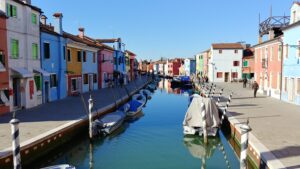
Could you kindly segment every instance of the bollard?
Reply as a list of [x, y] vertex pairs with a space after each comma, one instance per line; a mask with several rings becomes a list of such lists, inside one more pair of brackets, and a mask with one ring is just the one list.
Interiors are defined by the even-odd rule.
[[214, 96], [216, 88], [216, 85], [213, 86], [212, 95], [210, 97], [212, 98]]
[[241, 133], [241, 145], [240, 162], [240, 168], [242, 169], [246, 169], [247, 167], [247, 163], [246, 165], [247, 161], [246, 160], [247, 156], [248, 140], [248, 135], [250, 134], [248, 134], [251, 130], [250, 126], [248, 124], [248, 120], [247, 123], [242, 125], [241, 127], [240, 125]]
[[231, 93], [226, 103], [226, 105], [223, 111], [222, 118], [221, 117], [221, 121], [222, 123], [224, 119], [227, 112], [227, 110], [231, 101], [232, 97], [233, 94]]
[[218, 101], [217, 99], [217, 104], [219, 107], [220, 99], [223, 93], [223, 89], [222, 88], [219, 94]]
[[93, 121], [92, 116], [92, 112], [93, 104], [93, 100], [90, 94], [90, 97], [88, 101], [89, 103], [89, 138], [92, 139], [93, 137], [93, 132], [92, 119]]
[[203, 128], [203, 134], [204, 142], [206, 145], [208, 141], [207, 137], [207, 133], [206, 118], [206, 111], [205, 104], [203, 103], [201, 103], [201, 110], [200, 108], [202, 116]]
[[10, 122], [11, 126], [12, 142], [12, 147], [13, 159], [13, 163], [14, 169], [21, 169], [21, 161], [20, 150], [19, 133], [19, 120], [15, 118], [15, 113], [14, 111], [12, 120]]

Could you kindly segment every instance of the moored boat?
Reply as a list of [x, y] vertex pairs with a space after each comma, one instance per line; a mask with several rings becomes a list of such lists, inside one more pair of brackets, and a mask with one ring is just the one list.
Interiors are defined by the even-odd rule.
[[151, 99], [151, 92], [149, 90], [145, 89], [141, 89], [139, 93], [145, 96], [145, 98], [146, 96], [148, 100]]
[[147, 101], [147, 99], [144, 95], [140, 94], [136, 94], [132, 96], [132, 100], [135, 100], [141, 103], [143, 107], [146, 103]]
[[101, 133], [105, 135], [110, 134], [114, 131], [121, 126], [125, 118], [125, 113], [121, 111], [117, 111], [110, 113], [103, 116], [98, 119], [95, 120], [94, 125], [95, 123], [94, 127], [96, 127], [98, 133]]

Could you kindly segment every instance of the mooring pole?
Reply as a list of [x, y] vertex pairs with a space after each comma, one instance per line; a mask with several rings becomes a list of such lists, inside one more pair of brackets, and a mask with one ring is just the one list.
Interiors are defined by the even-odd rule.
[[89, 168], [91, 169], [95, 168], [93, 166], [93, 160], [94, 162], [93, 157], [93, 144], [91, 140], [89, 146], [90, 150], [89, 153], [90, 157], [89, 162]]
[[227, 112], [227, 110], [229, 106], [229, 105], [231, 102], [232, 97], [233, 93], [231, 93], [226, 103], [226, 105], [223, 111], [222, 117], [221, 120], [222, 123], [224, 119]]
[[247, 167], [247, 163], [246, 159], [247, 157], [248, 141], [249, 137], [249, 133], [251, 130], [250, 126], [248, 125], [249, 121], [247, 119], [247, 123], [242, 125], [241, 127], [240, 125], [241, 133], [241, 146], [240, 163], [240, 168], [242, 169], [246, 169]]
[[216, 88], [216, 85], [213, 86], [212, 95], [210, 97], [212, 98], [214, 96]]
[[16, 169], [21, 169], [21, 161], [20, 150], [19, 133], [19, 120], [17, 119], [16, 118], [15, 112], [14, 111], [12, 120], [10, 122], [11, 126], [12, 142], [12, 146], [13, 162], [13, 168]]
[[90, 94], [90, 97], [88, 101], [89, 103], [89, 138], [92, 139], [93, 137], [93, 132], [92, 119], [93, 121], [92, 116], [92, 112], [93, 104], [93, 100]]
[[206, 115], [205, 104], [203, 103], [201, 103], [201, 112], [202, 116], [203, 128], [203, 134], [204, 142], [206, 145], [208, 141], [207, 136], [207, 128], [206, 119]]
[[219, 149], [222, 153], [225, 161], [228, 169], [230, 169], [230, 164], [226, 153], [224, 147], [222, 143], [219, 143], [218, 148], [219, 146]]

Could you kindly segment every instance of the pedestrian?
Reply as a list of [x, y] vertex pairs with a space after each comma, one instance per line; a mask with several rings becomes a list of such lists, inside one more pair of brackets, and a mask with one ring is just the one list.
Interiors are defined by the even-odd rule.
[[257, 82], [255, 80], [252, 86], [253, 91], [254, 89], [254, 98], [256, 98], [256, 94], [258, 89], [259, 89], [259, 86]]
[[247, 80], [246, 76], [243, 80], [243, 88], [246, 88]]

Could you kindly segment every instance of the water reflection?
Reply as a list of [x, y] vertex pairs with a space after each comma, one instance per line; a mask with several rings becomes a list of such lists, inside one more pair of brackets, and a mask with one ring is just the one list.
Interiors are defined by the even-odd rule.
[[172, 88], [171, 85], [171, 80], [169, 79], [163, 79], [158, 83], [158, 87], [162, 93], [164, 90], [166, 93], [171, 94], [183, 95], [187, 96], [191, 94], [192, 93], [192, 89], [175, 88]]

